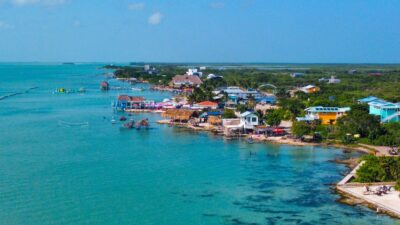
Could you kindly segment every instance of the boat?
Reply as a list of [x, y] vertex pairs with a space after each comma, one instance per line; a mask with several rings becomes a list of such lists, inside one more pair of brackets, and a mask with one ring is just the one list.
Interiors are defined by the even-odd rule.
[[142, 88], [134, 88], [134, 87], [130, 89], [133, 91], [144, 91], [144, 89]]
[[135, 123], [133, 122], [135, 121], [131, 121], [129, 122], [124, 124], [123, 127], [125, 128], [132, 129], [133, 128]]
[[115, 117], [112, 117], [111, 122], [113, 124], [117, 123], [115, 122], [117, 121], [113, 118]]
[[121, 116], [119, 120], [122, 121], [126, 121], [128, 119], [124, 116]]
[[254, 142], [253, 138], [251, 137], [249, 138], [246, 139], [246, 140], [248, 144], [253, 144]]

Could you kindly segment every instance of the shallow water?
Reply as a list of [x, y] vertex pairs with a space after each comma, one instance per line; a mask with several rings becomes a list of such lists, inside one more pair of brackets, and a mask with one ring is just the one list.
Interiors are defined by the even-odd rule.
[[[383, 215], [376, 215], [373, 211], [361, 206], [353, 207], [337, 203], [339, 196], [334, 193], [331, 184], [340, 180], [348, 168], [328, 161], [337, 158], [348, 157], [357, 153], [345, 153], [339, 149], [316, 147], [297, 147], [247, 143], [238, 141], [228, 141], [210, 134], [155, 124], [159, 116], [152, 114], [133, 114], [135, 120], [147, 117], [151, 122], [152, 130], [121, 130], [121, 124], [112, 125], [110, 121], [113, 114], [111, 102], [121, 91], [99, 92], [99, 84], [104, 78], [100, 64], [63, 65], [51, 64], [0, 64], [0, 96], [23, 91], [36, 85], [40, 88], [0, 101], [0, 224], [396, 224], [396, 220]], [[57, 87], [74, 88], [85, 87], [88, 91], [84, 94], [52, 94]], [[130, 92], [131, 95], [143, 95], [150, 99], [161, 100], [171, 96], [167, 93], [146, 91], [142, 92]], [[69, 126], [59, 121], [70, 123], [89, 123], [88, 126]], [[111, 84], [122, 85], [114, 80]]]

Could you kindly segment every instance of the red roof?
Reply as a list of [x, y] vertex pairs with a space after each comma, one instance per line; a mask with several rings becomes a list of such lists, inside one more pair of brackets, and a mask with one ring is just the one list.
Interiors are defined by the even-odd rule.
[[109, 83], [105, 81], [101, 82], [100, 86], [104, 87], [108, 87], [109, 85]]
[[201, 106], [212, 107], [218, 106], [218, 103], [213, 102], [209, 101], [204, 101], [197, 104], [197, 105]]

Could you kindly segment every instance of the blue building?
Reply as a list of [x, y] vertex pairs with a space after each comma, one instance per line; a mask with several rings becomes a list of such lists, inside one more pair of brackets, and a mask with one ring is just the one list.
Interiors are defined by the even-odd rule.
[[382, 123], [391, 122], [400, 122], [400, 103], [395, 103], [389, 102], [379, 98], [372, 96], [371, 96], [358, 100], [359, 103], [369, 104], [369, 114], [379, 116]]

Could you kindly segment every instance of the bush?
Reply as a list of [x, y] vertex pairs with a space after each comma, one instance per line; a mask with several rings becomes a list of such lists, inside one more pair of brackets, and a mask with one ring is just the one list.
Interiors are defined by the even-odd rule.
[[394, 190], [400, 191], [400, 179], [398, 180], [397, 181], [397, 182], [394, 188], [396, 189]]

